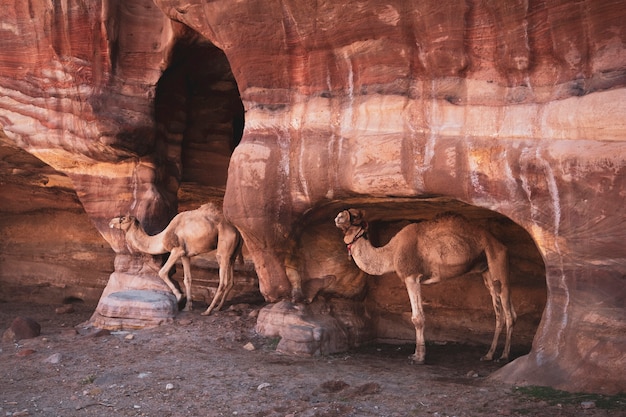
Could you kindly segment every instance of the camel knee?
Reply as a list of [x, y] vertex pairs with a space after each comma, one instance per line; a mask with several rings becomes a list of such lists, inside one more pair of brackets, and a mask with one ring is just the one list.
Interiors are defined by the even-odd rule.
[[410, 318], [415, 328], [416, 332], [423, 332], [424, 328], [424, 317], [414, 316]]

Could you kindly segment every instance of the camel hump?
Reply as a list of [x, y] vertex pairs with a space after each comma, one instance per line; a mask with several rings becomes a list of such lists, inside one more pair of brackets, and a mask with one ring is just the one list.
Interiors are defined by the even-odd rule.
[[223, 213], [220, 207], [210, 201], [209, 203], [204, 204], [194, 211], [202, 214], [206, 218], [213, 220], [217, 222], [221, 222], [223, 218]]
[[433, 218], [433, 222], [449, 222], [451, 221], [456, 222], [469, 223], [469, 222], [466, 217], [459, 213], [450, 211], [446, 211], [446, 212], [439, 213]]
[[212, 202], [208, 202], [200, 206], [197, 210], [201, 211], [205, 211], [212, 212], [221, 213], [221, 211], [217, 206], [216, 204]]

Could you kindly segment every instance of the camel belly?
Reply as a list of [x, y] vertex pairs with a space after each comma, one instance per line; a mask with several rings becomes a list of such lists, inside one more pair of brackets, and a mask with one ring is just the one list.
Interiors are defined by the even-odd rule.
[[476, 263], [476, 260], [480, 254], [476, 252], [475, 246], [469, 240], [460, 238], [458, 235], [446, 234], [448, 235], [439, 235], [437, 241], [430, 246], [420, 248], [423, 261], [424, 273], [424, 284], [436, 283], [442, 279], [453, 278], [464, 274], [470, 272]]

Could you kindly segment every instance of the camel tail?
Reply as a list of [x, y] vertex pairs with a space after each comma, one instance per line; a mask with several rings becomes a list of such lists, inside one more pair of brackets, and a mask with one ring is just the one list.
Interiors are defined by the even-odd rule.
[[235, 259], [236, 263], [238, 261], [242, 266], [245, 265], [245, 261], [243, 255], [243, 239], [240, 235], [239, 237], [239, 241], [237, 247], [235, 251]]

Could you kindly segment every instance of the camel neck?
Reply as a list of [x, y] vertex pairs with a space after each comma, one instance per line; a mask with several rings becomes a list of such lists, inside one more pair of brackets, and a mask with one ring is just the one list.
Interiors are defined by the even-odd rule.
[[162, 243], [163, 236], [161, 236], [162, 233], [152, 236], [147, 234], [138, 222], [135, 222], [126, 233], [126, 240], [133, 248], [142, 252], [155, 255], [158, 254], [162, 254], [168, 252], [164, 247]]
[[357, 266], [363, 271], [371, 275], [382, 275], [393, 270], [393, 256], [390, 256], [390, 251], [393, 251], [393, 245], [387, 245], [383, 247], [374, 247], [368, 239], [358, 239], [352, 244], [348, 245], [349, 256], [353, 259]]
[[357, 240], [363, 237], [366, 239], [367, 239], [367, 229], [362, 226], [361, 225], [359, 231], [355, 234], [353, 238], [347, 245], [350, 245], [354, 244]]

